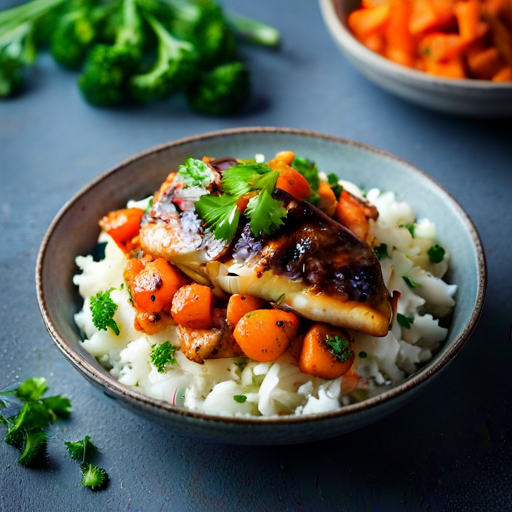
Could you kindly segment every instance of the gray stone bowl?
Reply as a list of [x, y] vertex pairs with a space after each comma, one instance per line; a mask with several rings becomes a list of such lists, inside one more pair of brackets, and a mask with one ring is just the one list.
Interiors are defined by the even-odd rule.
[[[37, 260], [36, 281], [39, 306], [45, 324], [57, 347], [68, 361], [92, 384], [124, 406], [150, 417], [165, 422], [177, 433], [223, 442], [243, 444], [280, 444], [304, 442], [336, 436], [361, 427], [388, 415], [414, 397], [444, 370], [465, 344], [476, 325], [482, 309], [486, 285], [485, 259], [479, 237], [471, 221], [456, 201], [442, 188], [425, 174], [408, 163], [382, 151], [335, 137], [305, 131], [276, 128], [242, 128], [190, 137], [153, 148], [127, 160], [100, 176], [77, 193], [58, 213], [44, 237]], [[320, 169], [360, 184], [395, 191], [414, 207], [419, 217], [427, 216], [437, 224], [439, 240], [451, 254], [451, 268], [446, 280], [458, 285], [457, 300], [448, 338], [439, 353], [427, 364], [404, 382], [376, 397], [326, 413], [303, 416], [240, 418], [192, 412], [146, 396], [136, 389], [120, 384], [83, 349], [73, 316], [81, 307], [81, 300], [71, 278], [77, 271], [74, 257], [90, 253], [95, 246], [99, 233], [98, 220], [110, 210], [124, 207], [129, 199], [143, 198], [155, 191], [168, 173], [190, 156], [199, 158], [205, 155], [220, 157], [231, 155], [243, 159], [253, 158], [256, 153], [264, 153], [268, 158], [281, 150], [290, 150], [317, 161]]]
[[377, 85], [387, 91], [413, 103], [445, 113], [474, 117], [488, 118], [512, 116], [512, 82], [502, 83], [483, 80], [461, 79], [449, 79], [435, 76], [397, 64], [368, 49], [353, 36], [348, 27], [347, 20], [350, 13], [361, 6], [361, 0], [318, 0], [324, 21], [331, 35], [344, 55], [360, 72]]

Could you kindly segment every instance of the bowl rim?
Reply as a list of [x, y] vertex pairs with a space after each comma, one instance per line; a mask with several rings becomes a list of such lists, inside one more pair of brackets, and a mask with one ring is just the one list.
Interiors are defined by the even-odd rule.
[[[55, 344], [68, 361], [98, 387], [105, 388], [115, 395], [121, 395], [133, 402], [150, 409], [153, 415], [161, 416], [165, 413], [198, 420], [236, 425], [287, 425], [308, 423], [314, 421], [328, 420], [355, 415], [382, 405], [424, 383], [427, 379], [436, 375], [450, 363], [466, 343], [474, 330], [482, 312], [487, 284], [487, 272], [486, 261], [481, 241], [477, 231], [470, 218], [453, 196], [427, 174], [407, 161], [390, 153], [365, 144], [335, 136], [307, 130], [277, 127], [243, 127], [210, 132], [186, 137], [155, 146], [126, 158], [88, 183], [76, 192], [74, 196], [65, 203], [54, 218], [43, 237], [36, 261], [35, 276], [38, 305], [44, 323]], [[355, 147], [378, 156], [393, 160], [427, 179], [444, 193], [457, 211], [470, 235], [475, 248], [478, 264], [477, 289], [474, 308], [468, 322], [443, 355], [435, 358], [417, 372], [398, 385], [376, 396], [358, 403], [341, 406], [333, 411], [298, 416], [294, 415], [276, 416], [230, 416], [219, 414], [211, 414], [182, 408], [144, 394], [134, 388], [122, 384], [109, 375], [96, 368], [79, 355], [59, 332], [50, 315], [47, 306], [43, 278], [43, 271], [49, 243], [56, 229], [67, 213], [82, 196], [112, 174], [123, 172], [126, 167], [137, 161], [155, 154], [192, 143], [240, 135], [245, 136], [273, 133], [309, 137]]]
[[495, 91], [512, 92], [512, 82], [494, 82], [489, 80], [473, 79], [449, 79], [430, 74], [398, 64], [374, 52], [359, 42], [346, 26], [341, 17], [342, 13], [340, 7], [343, 0], [319, 0], [320, 9], [325, 22], [331, 33], [344, 48], [358, 57], [370, 61], [374, 67], [385, 73], [393, 73], [410, 82], [416, 81], [426, 85], [433, 85], [443, 89], [456, 89], [460, 91], [464, 89], [481, 92]]

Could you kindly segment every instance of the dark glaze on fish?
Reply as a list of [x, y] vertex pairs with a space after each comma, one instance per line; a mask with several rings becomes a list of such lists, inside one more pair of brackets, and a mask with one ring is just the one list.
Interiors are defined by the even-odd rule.
[[304, 282], [329, 295], [337, 296], [342, 300], [365, 302], [372, 306], [377, 306], [390, 296], [383, 282], [380, 264], [373, 250], [364, 242], [347, 229], [314, 206], [307, 202], [297, 200], [283, 190], [276, 189], [273, 194], [274, 198], [283, 202], [283, 206], [287, 209], [287, 216], [284, 220], [284, 225], [273, 235], [266, 237], [262, 254], [265, 268], [273, 270], [275, 274], [284, 274], [293, 279], [301, 278]]

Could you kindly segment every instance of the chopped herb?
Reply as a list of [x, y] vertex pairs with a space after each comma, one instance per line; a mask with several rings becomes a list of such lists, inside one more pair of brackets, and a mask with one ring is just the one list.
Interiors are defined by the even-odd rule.
[[298, 171], [307, 180], [310, 187], [313, 192], [317, 192], [319, 188], [320, 184], [319, 172], [316, 163], [306, 158], [298, 156], [295, 157], [291, 164], [291, 167]]
[[361, 359], [363, 359], [367, 358], [367, 353], [364, 351], [360, 351], [362, 352], [358, 352], [360, 353], [358, 354]]
[[406, 316], [402, 314], [398, 313], [397, 314], [397, 321], [400, 326], [406, 329], [410, 329], [412, 324], [414, 321], [414, 317], [412, 316]]
[[239, 358], [236, 362], [235, 360], [235, 364], [239, 369], [241, 373], [247, 366], [248, 364], [248, 362], [247, 358]]
[[327, 177], [328, 184], [332, 187], [333, 186], [338, 184], [338, 177], [336, 174], [332, 173], [330, 173]]
[[325, 342], [329, 347], [330, 351], [335, 357], [338, 361], [342, 362], [346, 362], [352, 355], [353, 351], [348, 348], [350, 344], [348, 340], [340, 337], [336, 335], [333, 337], [327, 334]]
[[89, 463], [84, 465], [81, 467], [82, 475], [82, 484], [84, 487], [88, 487], [92, 490], [98, 490], [102, 489], [107, 486], [108, 480], [108, 476], [105, 470], [94, 465]]
[[381, 243], [383, 244], [377, 245], [379, 246], [374, 247], [374, 251], [379, 261], [389, 256], [387, 249], [387, 244]]
[[251, 198], [247, 206], [245, 213], [250, 218], [251, 233], [255, 236], [262, 235], [269, 235], [283, 224], [282, 219], [286, 217], [286, 210], [279, 201], [273, 199], [266, 189], [257, 195]]
[[92, 314], [92, 319], [93, 323], [97, 329], [106, 331], [110, 326], [117, 336], [120, 334], [119, 327], [113, 318], [118, 306], [110, 297], [111, 288], [105, 292], [99, 292], [90, 299], [90, 310]]
[[236, 402], [241, 404], [246, 402], [247, 400], [247, 396], [245, 395], [234, 395], [233, 398]]
[[68, 451], [72, 459], [80, 462], [84, 463], [87, 457], [88, 457], [97, 450], [95, 445], [90, 441], [90, 437], [87, 435], [85, 435], [84, 439], [76, 442], [65, 442]]
[[195, 205], [198, 214], [214, 232], [215, 238], [219, 239], [230, 240], [235, 234], [239, 224], [240, 212], [237, 205], [237, 198], [226, 194], [218, 196], [208, 195], [203, 195]]
[[410, 232], [410, 233], [413, 238], [415, 237], [415, 224], [406, 224], [399, 226], [405, 228]]
[[410, 288], [421, 288], [422, 286], [421, 284], [414, 281], [407, 276], [403, 275], [402, 277], [406, 283]]
[[148, 201], [148, 203], [146, 209], [144, 210], [146, 214], [147, 213], [151, 210], [154, 202], [154, 198], [155, 197], [151, 196]]
[[152, 345], [151, 361], [156, 368], [159, 373], [165, 373], [165, 365], [176, 365], [178, 364], [174, 356], [176, 351], [176, 347], [172, 345], [168, 340], [159, 345], [158, 344]]
[[335, 195], [336, 199], [339, 200], [341, 195], [343, 191], [343, 186], [339, 184], [337, 184], [333, 186], [330, 187]]
[[308, 202], [316, 206], [318, 205], [320, 199], [320, 195], [317, 193], [312, 193], [307, 199]]
[[428, 255], [431, 262], [436, 264], [442, 262], [445, 256], [446, 251], [443, 247], [437, 244], [434, 244], [428, 251]]
[[213, 173], [207, 164], [200, 160], [192, 158], [188, 158], [185, 164], [179, 166], [178, 173], [183, 179], [184, 184], [189, 187], [207, 187], [213, 180]]
[[245, 164], [233, 166], [224, 172], [222, 178], [222, 188], [225, 193], [233, 196], [240, 197], [255, 190], [259, 190], [267, 187], [270, 181], [270, 192], [271, 192], [279, 176], [279, 172], [273, 170], [265, 164], [261, 163], [256, 163], [252, 164]]

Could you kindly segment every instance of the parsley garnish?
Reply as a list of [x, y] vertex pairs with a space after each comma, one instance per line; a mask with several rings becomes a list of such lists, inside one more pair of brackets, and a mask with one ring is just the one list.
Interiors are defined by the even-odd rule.
[[407, 276], [403, 275], [402, 277], [406, 283], [410, 288], [421, 288], [422, 286], [421, 284], [414, 281]]
[[151, 361], [156, 368], [159, 373], [165, 373], [165, 365], [176, 365], [178, 364], [174, 356], [176, 351], [176, 347], [172, 345], [168, 340], [159, 345], [156, 344], [152, 346]]
[[296, 156], [292, 162], [290, 166], [299, 172], [307, 180], [313, 193], [314, 192], [318, 191], [320, 184], [319, 172], [316, 163], [310, 160], [300, 156]]
[[360, 351], [359, 354], [358, 354], [361, 359], [363, 359], [367, 358], [367, 353], [364, 351]]
[[432, 263], [439, 263], [443, 261], [445, 254], [445, 249], [441, 246], [437, 244], [435, 244], [428, 250], [428, 254], [429, 258]]
[[353, 351], [348, 348], [350, 344], [348, 340], [340, 337], [336, 335], [333, 337], [327, 334], [325, 342], [329, 347], [330, 351], [335, 357], [338, 361], [342, 362], [346, 362], [352, 355]]
[[84, 463], [87, 457], [89, 456], [97, 450], [96, 446], [90, 441], [90, 437], [87, 435], [85, 435], [84, 439], [76, 442], [65, 442], [68, 451], [72, 459], [80, 462]]
[[234, 395], [233, 398], [237, 403], [241, 404], [246, 402], [247, 400], [247, 396], [245, 395]]
[[398, 313], [397, 314], [397, 321], [400, 326], [404, 328], [409, 329], [411, 328], [411, 324], [415, 321], [413, 316], [406, 316], [402, 314]]
[[383, 243], [379, 245], [375, 247], [374, 246], [374, 251], [379, 261], [387, 257], [389, 257], [389, 255], [387, 251], [387, 245]]
[[110, 326], [117, 336], [120, 334], [119, 327], [113, 318], [118, 306], [110, 297], [111, 288], [105, 292], [99, 292], [90, 299], [90, 310], [92, 314], [92, 319], [93, 323], [97, 329], [106, 331]]
[[200, 160], [192, 158], [188, 158], [185, 164], [179, 166], [178, 173], [183, 179], [183, 183], [187, 186], [192, 187], [204, 187], [210, 184], [213, 178], [213, 174], [207, 164]]
[[249, 193], [258, 192], [249, 201], [244, 213], [251, 221], [251, 233], [255, 236], [262, 234], [271, 234], [283, 223], [281, 219], [286, 216], [286, 211], [280, 202], [271, 197], [280, 173], [263, 164], [255, 164], [251, 163], [234, 166], [224, 172], [222, 179], [222, 189], [224, 193], [218, 196], [204, 195], [195, 205], [199, 215], [214, 232], [217, 239], [230, 240], [234, 235], [238, 227], [241, 214], [238, 209], [237, 202], [241, 197]]

